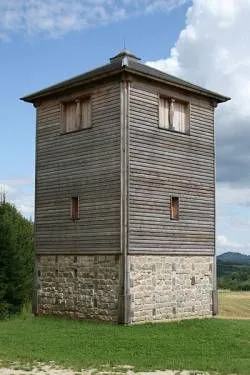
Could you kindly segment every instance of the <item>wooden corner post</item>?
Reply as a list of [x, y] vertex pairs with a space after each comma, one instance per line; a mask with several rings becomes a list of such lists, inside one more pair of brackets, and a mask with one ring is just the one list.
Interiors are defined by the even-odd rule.
[[119, 323], [126, 324], [130, 323], [130, 308], [129, 285], [129, 270], [128, 247], [128, 177], [129, 175], [128, 170], [129, 166], [128, 159], [128, 138], [129, 116], [129, 97], [130, 83], [125, 75], [122, 78], [120, 85], [120, 94], [121, 122], [120, 120], [121, 128], [121, 196], [120, 231], [120, 248], [121, 252], [120, 273], [120, 282], [119, 315], [118, 319]]

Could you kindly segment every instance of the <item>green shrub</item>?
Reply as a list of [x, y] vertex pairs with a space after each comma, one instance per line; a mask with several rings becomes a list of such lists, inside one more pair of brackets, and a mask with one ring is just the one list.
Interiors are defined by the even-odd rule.
[[0, 203], [0, 302], [1, 310], [0, 317], [6, 317], [6, 315], [20, 312], [23, 304], [31, 299], [32, 292], [34, 261], [33, 225], [33, 223], [22, 216], [14, 206], [9, 203]]
[[0, 302], [0, 319], [7, 319], [9, 316], [9, 307], [7, 303], [5, 302]]

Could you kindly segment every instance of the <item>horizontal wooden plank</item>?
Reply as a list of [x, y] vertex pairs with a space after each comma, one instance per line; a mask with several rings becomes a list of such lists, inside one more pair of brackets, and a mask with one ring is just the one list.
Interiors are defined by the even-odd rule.
[[36, 254], [37, 256], [42, 255], [69, 255], [73, 256], [74, 255], [119, 255], [120, 253], [120, 249], [113, 249], [113, 250], [107, 247], [107, 248], [102, 247], [101, 249], [90, 248], [86, 249], [87, 248], [81, 248], [69, 250], [69, 249], [63, 251], [58, 248], [56, 249], [48, 247], [41, 250], [36, 250]]
[[[214, 200], [215, 183], [214, 178], [214, 146], [213, 111], [212, 105], [191, 96], [185, 97], [190, 103], [190, 135], [174, 133], [167, 130], [158, 128], [159, 116], [159, 93], [165, 93], [162, 89], [158, 90], [150, 84], [133, 82], [131, 91], [130, 104], [129, 141], [129, 236], [129, 253], [136, 253], [196, 253], [200, 254], [214, 253], [214, 217], [215, 213]], [[170, 220], [170, 194], [176, 194], [180, 198], [179, 221]], [[174, 90], [165, 90], [166, 94], [175, 97], [185, 100], [184, 94]]]
[[151, 255], [149, 256], [158, 255], [177, 256], [177, 255], [184, 256], [213, 256], [215, 253], [214, 249], [203, 250], [199, 250], [199, 249], [195, 251], [194, 250], [170, 249], [139, 249], [131, 248], [128, 253], [128, 254], [132, 256], [139, 255]]
[[[37, 177], [36, 200], [36, 250], [37, 254], [56, 253], [106, 253], [120, 253], [120, 118], [120, 83], [111, 84], [101, 89], [93, 89], [91, 97], [92, 117], [92, 127], [83, 131], [65, 134], [61, 134], [61, 122], [60, 103], [55, 101], [49, 102], [45, 105], [38, 107], [37, 126]], [[80, 220], [74, 223], [70, 217], [70, 197], [76, 193], [80, 198]]]

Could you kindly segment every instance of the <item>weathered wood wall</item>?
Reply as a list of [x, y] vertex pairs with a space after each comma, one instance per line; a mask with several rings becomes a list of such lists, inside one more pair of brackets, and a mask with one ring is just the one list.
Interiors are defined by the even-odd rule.
[[[128, 220], [128, 249], [130, 253], [181, 254], [214, 254], [215, 217], [214, 194], [215, 190], [214, 175], [214, 109], [209, 100], [186, 94], [180, 90], [167, 89], [166, 86], [150, 83], [133, 77], [129, 88], [128, 131]], [[84, 254], [99, 253], [104, 254], [120, 252], [121, 177], [121, 104], [120, 79], [115, 82], [100, 85], [77, 94], [86, 94], [91, 96], [92, 113], [92, 128], [61, 135], [61, 109], [60, 102], [66, 99], [43, 101], [37, 110], [36, 207], [36, 254]], [[158, 127], [159, 117], [159, 94], [190, 102], [190, 135], [175, 133]], [[179, 196], [180, 204], [179, 221], [170, 221], [170, 195]], [[73, 221], [70, 216], [71, 197], [80, 196], [80, 221]]]
[[[215, 220], [214, 196], [215, 192], [214, 169], [214, 108], [208, 100], [192, 96], [186, 96], [183, 92], [166, 88], [137, 80], [133, 80], [130, 90], [129, 125], [129, 203], [128, 207], [129, 237], [129, 253], [136, 253], [201, 254], [213, 254], [214, 250]], [[159, 94], [190, 101], [190, 135], [176, 133], [163, 129], [158, 129], [159, 113]], [[180, 203], [179, 221], [170, 220], [170, 195], [178, 196]]]
[[[61, 135], [60, 101], [64, 99], [63, 97], [58, 100], [45, 100], [37, 109], [36, 198], [35, 218], [36, 222], [36, 254], [79, 253], [115, 253], [120, 251], [120, 85], [118, 81], [87, 90], [87, 94], [91, 94], [92, 116], [92, 128]], [[71, 200], [75, 195], [80, 197], [80, 220], [74, 221], [70, 218]]]

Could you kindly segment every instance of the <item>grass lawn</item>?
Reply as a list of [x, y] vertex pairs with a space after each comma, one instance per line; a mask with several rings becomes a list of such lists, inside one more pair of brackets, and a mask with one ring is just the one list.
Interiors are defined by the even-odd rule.
[[[250, 319], [250, 292], [238, 292], [226, 291], [223, 290], [219, 291], [219, 314], [221, 317], [240, 318], [246, 318]], [[250, 374], [250, 369], [249, 372]]]
[[31, 362], [38, 361], [44, 362], [53, 361], [59, 365], [79, 370], [83, 368], [98, 368], [105, 364], [112, 366], [119, 365], [134, 365], [136, 370], [181, 369], [217, 371], [223, 374], [239, 374], [250, 375], [250, 320], [222, 320], [218, 319], [192, 320], [180, 322], [131, 326], [120, 326], [103, 323], [96, 323], [50, 318], [40, 318], [15, 318], [5, 321], [0, 321], [0, 359], [7, 361]]

